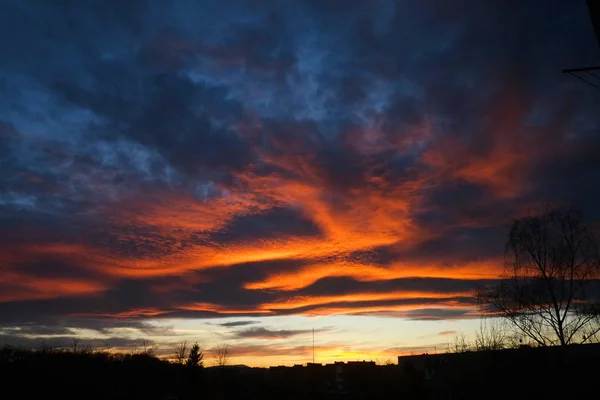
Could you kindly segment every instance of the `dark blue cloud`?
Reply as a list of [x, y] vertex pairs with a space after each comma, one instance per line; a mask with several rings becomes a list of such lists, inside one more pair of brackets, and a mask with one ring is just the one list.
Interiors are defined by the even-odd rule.
[[299, 335], [302, 335], [312, 333], [313, 331], [309, 329], [307, 330], [272, 330], [262, 327], [255, 328], [251, 328], [235, 332], [236, 337], [243, 338], [273, 339], [283, 339]]
[[245, 326], [255, 324], [259, 321], [245, 320], [247, 321], [235, 321], [227, 322], [219, 324], [220, 326], [229, 327], [234, 327]]
[[318, 237], [321, 233], [318, 227], [310, 220], [305, 218], [294, 210], [287, 208], [274, 208], [264, 214], [252, 215], [246, 215], [235, 218], [229, 224], [219, 231], [214, 232], [209, 236], [208, 240], [220, 243], [235, 242], [243, 242], [255, 239], [275, 239], [279, 237], [293, 236], [298, 237]]
[[307, 287], [294, 292], [292, 295], [301, 296], [314, 296], [322, 294], [333, 295], [341, 295], [349, 293], [358, 293], [362, 292], [373, 293], [384, 293], [394, 291], [410, 293], [411, 292], [429, 293], [433, 294], [440, 293], [474, 292], [488, 284], [495, 281], [491, 280], [472, 280], [452, 279], [430, 278], [407, 278], [368, 282], [360, 282], [351, 278], [343, 277], [335, 278], [324, 278]]

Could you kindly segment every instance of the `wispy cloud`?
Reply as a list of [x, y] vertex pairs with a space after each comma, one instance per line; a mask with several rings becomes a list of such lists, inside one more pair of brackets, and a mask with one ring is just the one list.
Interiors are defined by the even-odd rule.
[[308, 334], [314, 332], [311, 330], [272, 330], [262, 327], [257, 327], [243, 330], [236, 332], [235, 335], [240, 338], [268, 339], [283, 339], [288, 338], [293, 336], [302, 335]]
[[218, 325], [225, 327], [234, 327], [245, 326], [255, 324], [259, 322], [257, 321], [252, 321], [246, 320], [248, 321], [233, 321], [229, 322], [221, 323]]
[[449, 336], [454, 335], [458, 332], [453, 330], [448, 330], [446, 331], [441, 331], [437, 334], [440, 336]]

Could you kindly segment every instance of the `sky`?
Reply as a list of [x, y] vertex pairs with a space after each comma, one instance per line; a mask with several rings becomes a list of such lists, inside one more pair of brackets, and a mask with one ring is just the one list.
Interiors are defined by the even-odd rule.
[[600, 52], [584, 1], [394, 1], [390, 0], [222, 1], [4, 1], [0, 6], [0, 345], [39, 346], [41, 342], [67, 343], [74, 336], [95, 347], [116, 350], [140, 349], [143, 340], [165, 356], [178, 341], [198, 342], [206, 351], [223, 342], [232, 346], [233, 363], [261, 366], [312, 362], [314, 329], [316, 361], [393, 359], [398, 355], [445, 349], [459, 331], [470, 335], [480, 325], [475, 290], [493, 283], [502, 271], [505, 238], [510, 222], [547, 203], [578, 206], [591, 221], [599, 221], [600, 127], [600, 91], [562, 73], [561, 69], [600, 64]]

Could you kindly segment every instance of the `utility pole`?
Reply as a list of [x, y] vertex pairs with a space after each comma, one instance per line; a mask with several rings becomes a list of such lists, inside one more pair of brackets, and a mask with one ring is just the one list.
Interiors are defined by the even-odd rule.
[[[600, 66], [590, 66], [586, 67], [563, 69], [561, 73], [567, 74], [582, 81], [592, 87], [600, 89], [600, 86], [597, 81], [600, 80], [600, 75], [599, 75], [593, 71], [600, 71]], [[600, 46], [600, 0], [587, 0], [587, 5], [592, 24], [599, 44]]]

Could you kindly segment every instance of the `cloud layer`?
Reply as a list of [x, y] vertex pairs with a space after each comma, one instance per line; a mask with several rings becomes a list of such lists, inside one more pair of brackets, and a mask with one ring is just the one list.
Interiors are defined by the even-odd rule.
[[[383, 315], [422, 320], [471, 318], [477, 314], [473, 291], [498, 277], [507, 222], [546, 202], [577, 204], [595, 221], [600, 193], [594, 179], [600, 172], [599, 97], [588, 87], [559, 74], [562, 68], [591, 64], [599, 58], [585, 5], [562, 0], [541, 6], [536, 2], [482, 2], [465, 0], [451, 3], [440, 1], [288, 1], [285, 7], [271, 2], [161, 2], [128, 1], [108, 8], [79, 1], [62, 3], [7, 1], [0, 6], [0, 23], [9, 33], [0, 39], [3, 57], [0, 80], [0, 324], [10, 328], [33, 325], [63, 335], [58, 326], [99, 328], [98, 324], [142, 324], [145, 319], [293, 315]], [[303, 332], [252, 327], [239, 331], [240, 337], [286, 338]]]

